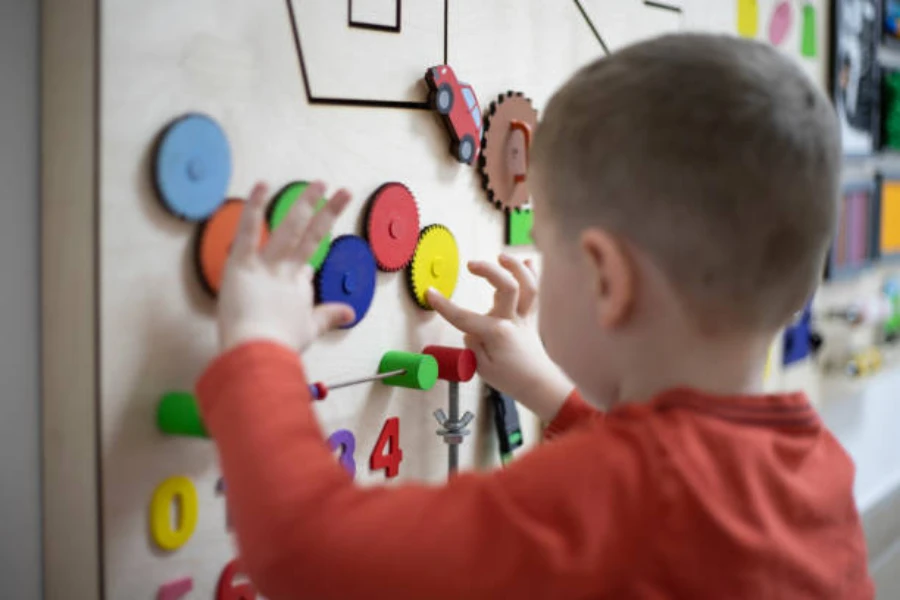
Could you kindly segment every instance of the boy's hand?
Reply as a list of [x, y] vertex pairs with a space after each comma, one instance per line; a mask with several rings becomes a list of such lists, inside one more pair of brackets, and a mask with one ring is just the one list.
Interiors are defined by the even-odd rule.
[[493, 309], [483, 315], [461, 308], [434, 290], [428, 291], [428, 301], [435, 310], [451, 324], [463, 332], [466, 346], [476, 353], [479, 374], [491, 386], [515, 398], [547, 423], [553, 419], [573, 389], [572, 385], [546, 352], [531, 318], [537, 294], [537, 277], [531, 265], [505, 255], [501, 255], [498, 264], [474, 261], [468, 264], [470, 272], [487, 280], [495, 289]]
[[260, 235], [263, 226], [267, 189], [263, 184], [256, 184], [245, 207], [226, 267], [218, 300], [218, 324], [220, 345], [222, 352], [252, 340], [268, 340], [280, 343], [298, 351], [304, 351], [319, 335], [353, 320], [353, 308], [342, 304], [325, 304], [315, 307], [312, 283], [313, 270], [308, 261], [350, 199], [350, 193], [341, 189], [316, 213], [315, 206], [326, 190], [322, 182], [313, 182], [295, 203], [281, 225], [272, 233], [267, 244], [260, 250]]

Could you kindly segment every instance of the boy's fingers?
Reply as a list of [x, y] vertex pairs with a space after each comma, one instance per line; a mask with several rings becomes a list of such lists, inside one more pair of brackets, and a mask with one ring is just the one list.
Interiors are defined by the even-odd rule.
[[292, 259], [302, 265], [307, 264], [309, 260], [315, 253], [322, 240], [331, 229], [338, 217], [350, 202], [351, 196], [347, 190], [341, 188], [328, 201], [311, 219], [302, 235], [298, 244], [292, 253]]
[[293, 205], [281, 224], [275, 230], [270, 237], [269, 242], [263, 252], [262, 257], [266, 262], [272, 265], [285, 258], [296, 248], [303, 236], [314, 211], [315, 204], [324, 193], [326, 187], [320, 182], [312, 182]]
[[465, 333], [470, 334], [480, 335], [487, 331], [490, 325], [491, 318], [460, 307], [445, 297], [434, 289], [427, 290], [426, 296], [429, 303], [436, 312], [453, 326]]
[[517, 312], [519, 316], [523, 317], [528, 315], [533, 307], [538, 290], [537, 281], [533, 271], [527, 267], [525, 263], [513, 257], [506, 255], [501, 255], [499, 259], [502, 266], [513, 275], [518, 283], [519, 289], [519, 295], [517, 308]]
[[302, 266], [299, 272], [299, 275], [302, 281], [312, 283], [315, 274], [315, 270], [312, 266], [307, 263]]
[[496, 264], [474, 261], [469, 264], [469, 271], [473, 274], [487, 280], [495, 289], [493, 309], [487, 314], [499, 318], [512, 319], [516, 314], [519, 292], [518, 282], [511, 274]]
[[316, 306], [313, 313], [318, 335], [322, 335], [332, 330], [352, 322], [355, 317], [354, 309], [348, 305], [339, 303], [329, 303]]
[[252, 257], [257, 250], [259, 245], [264, 217], [264, 207], [267, 194], [267, 186], [258, 182], [254, 187], [242, 211], [238, 229], [233, 242], [231, 252], [232, 260], [245, 261]]

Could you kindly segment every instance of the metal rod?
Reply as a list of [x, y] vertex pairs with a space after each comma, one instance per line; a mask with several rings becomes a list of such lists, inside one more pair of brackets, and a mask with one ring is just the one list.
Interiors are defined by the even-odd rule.
[[373, 381], [377, 381], [396, 376], [406, 374], [406, 368], [378, 374], [373, 376], [369, 376], [341, 382], [334, 384], [326, 384], [329, 390], [334, 390], [352, 386]]
[[[449, 413], [448, 420], [453, 423], [457, 423], [459, 419], [459, 391], [457, 382], [451, 381], [449, 384]], [[458, 470], [458, 454], [459, 448], [457, 444], [451, 443], [448, 447], [448, 468], [451, 476]]]

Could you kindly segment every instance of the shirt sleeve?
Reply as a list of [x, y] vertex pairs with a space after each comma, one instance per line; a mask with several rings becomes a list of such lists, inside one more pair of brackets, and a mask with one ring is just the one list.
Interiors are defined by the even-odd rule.
[[321, 600], [389, 596], [394, 600], [529, 598], [580, 598], [613, 588], [627, 576], [646, 522], [642, 516], [651, 495], [639, 489], [653, 489], [645, 438], [629, 429], [578, 432], [528, 453], [507, 468], [490, 473], [461, 473], [441, 487], [410, 484], [393, 487], [356, 487], [327, 447], [313, 412], [302, 367], [295, 353], [274, 343], [258, 342], [239, 347], [216, 359], [198, 383], [198, 395], [205, 422], [218, 447], [234, 527], [242, 559], [261, 594], [272, 600], [310, 596]]
[[603, 418], [603, 413], [588, 404], [576, 389], [567, 398], [554, 419], [544, 430], [544, 440], [551, 440], [593, 420]]

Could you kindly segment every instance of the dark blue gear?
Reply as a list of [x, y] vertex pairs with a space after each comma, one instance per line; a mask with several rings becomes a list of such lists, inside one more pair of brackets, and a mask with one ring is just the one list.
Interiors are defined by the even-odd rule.
[[327, 303], [334, 302], [347, 304], [352, 307], [355, 313], [355, 319], [343, 328], [352, 328], [365, 316], [373, 300], [376, 282], [376, 261], [368, 243], [362, 238], [352, 235], [343, 235], [334, 239], [328, 253], [316, 275], [316, 298], [318, 303]]

